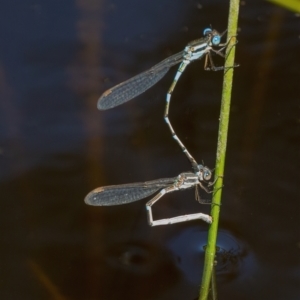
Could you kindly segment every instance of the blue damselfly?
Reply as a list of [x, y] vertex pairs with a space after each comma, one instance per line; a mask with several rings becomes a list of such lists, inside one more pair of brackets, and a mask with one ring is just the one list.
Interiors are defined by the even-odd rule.
[[128, 80], [123, 82], [104, 92], [98, 100], [97, 106], [99, 110], [104, 110], [112, 108], [128, 101], [134, 98], [147, 90], [160, 80], [168, 71], [171, 67], [179, 63], [181, 63], [166, 96], [166, 103], [164, 117], [173, 137], [177, 142], [191, 163], [194, 170], [197, 171], [198, 165], [196, 161], [188, 151], [176, 134], [171, 124], [168, 116], [170, 106], [171, 96], [176, 84], [184, 70], [191, 62], [205, 57], [204, 69], [216, 71], [225, 69], [222, 67], [216, 67], [213, 62], [211, 55], [211, 51], [223, 57], [226, 57], [222, 52], [227, 46], [230, 40], [230, 39], [225, 43], [221, 43], [221, 39], [225, 32], [221, 34], [210, 28], [206, 28], [203, 33], [205, 35], [201, 38], [193, 41], [186, 46], [184, 50], [167, 58], [150, 69], [142, 73], [135, 76]]

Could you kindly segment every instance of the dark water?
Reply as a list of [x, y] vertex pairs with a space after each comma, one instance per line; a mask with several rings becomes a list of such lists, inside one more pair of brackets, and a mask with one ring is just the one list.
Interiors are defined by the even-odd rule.
[[[193, 299], [197, 297], [202, 271], [208, 225], [198, 221], [152, 228], [147, 225], [144, 201], [117, 207], [95, 208], [86, 206], [82, 199], [91, 190], [99, 186], [173, 177], [190, 169], [189, 163], [173, 140], [163, 120], [164, 98], [175, 72], [175, 68], [157, 85], [134, 101], [106, 112], [96, 110], [97, 97], [106, 89], [150, 67], [173, 53], [180, 52], [188, 42], [202, 36], [203, 29], [211, 25], [221, 31], [226, 28], [228, 7], [224, 1], [181, 1], [177, 0], [149, 1], [25, 1], [4, 1], [0, 13], [1, 31], [0, 56], [0, 183], [1, 187], [0, 216], [1, 232], [0, 299]], [[219, 299], [300, 299], [299, 236], [299, 110], [300, 16], [264, 1], [245, 1], [241, 7], [236, 61], [242, 65], [235, 70], [230, 126], [218, 245], [217, 283]], [[178, 134], [198, 161], [214, 167], [222, 79], [222, 72], [204, 72], [202, 60], [192, 64], [183, 75], [175, 91], [171, 107], [170, 118]], [[154, 209], [156, 218], [202, 211], [209, 212], [209, 207], [197, 204], [192, 190], [168, 195]]]

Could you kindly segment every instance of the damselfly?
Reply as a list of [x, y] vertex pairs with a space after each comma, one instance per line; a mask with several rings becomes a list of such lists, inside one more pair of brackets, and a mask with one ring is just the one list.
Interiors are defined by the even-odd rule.
[[204, 69], [216, 71], [225, 69], [222, 67], [215, 67], [211, 55], [211, 51], [223, 57], [226, 57], [222, 52], [227, 46], [230, 40], [230, 39], [225, 43], [221, 43], [221, 39], [225, 32], [221, 34], [210, 28], [208, 28], [203, 31], [204, 37], [191, 42], [186, 46], [184, 50], [167, 58], [150, 69], [128, 80], [123, 82], [104, 92], [98, 100], [97, 106], [99, 110], [104, 110], [112, 108], [128, 101], [134, 98], [147, 90], [160, 80], [168, 71], [171, 67], [179, 63], [181, 63], [166, 96], [166, 103], [164, 117], [173, 137], [177, 142], [191, 163], [194, 170], [198, 171], [198, 164], [175, 133], [168, 116], [170, 106], [171, 96], [176, 84], [186, 67], [193, 61], [205, 57]]
[[117, 185], [107, 186], [96, 188], [87, 195], [84, 200], [86, 204], [94, 206], [109, 206], [125, 204], [143, 199], [159, 191], [159, 193], [146, 203], [148, 222], [150, 226], [165, 225], [200, 219], [208, 223], [212, 223], [212, 218], [208, 215], [201, 213], [183, 215], [171, 218], [157, 220], [153, 220], [152, 209], [153, 204], [154, 204], [166, 194], [179, 190], [182, 190], [195, 187], [195, 195], [197, 202], [204, 203], [200, 198], [199, 191], [199, 187], [209, 193], [210, 193], [209, 187], [215, 183], [208, 182], [212, 176], [212, 172], [209, 168], [199, 164], [196, 169], [200, 170], [194, 173], [190, 172], [181, 173], [176, 177], [159, 179], [151, 181], [137, 183]]

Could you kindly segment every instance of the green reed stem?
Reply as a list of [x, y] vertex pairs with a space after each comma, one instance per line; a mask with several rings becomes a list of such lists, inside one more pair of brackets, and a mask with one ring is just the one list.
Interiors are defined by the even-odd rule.
[[227, 68], [234, 65], [235, 49], [237, 26], [239, 7], [239, 0], [230, 0], [229, 16], [228, 21], [228, 29], [227, 36], [232, 38], [226, 50], [226, 56], [225, 67], [222, 96], [218, 140], [218, 144], [216, 156], [216, 164], [215, 175], [218, 179], [214, 187], [214, 191], [212, 201], [211, 215], [213, 219], [213, 222], [210, 226], [208, 234], [208, 241], [205, 253], [204, 267], [200, 291], [199, 300], [206, 300], [209, 294], [209, 292], [212, 274], [215, 262], [215, 258], [217, 235], [222, 192], [223, 182], [223, 178], [225, 163], [225, 158], [227, 142], [228, 128], [231, 97], [233, 72], [235, 68]]

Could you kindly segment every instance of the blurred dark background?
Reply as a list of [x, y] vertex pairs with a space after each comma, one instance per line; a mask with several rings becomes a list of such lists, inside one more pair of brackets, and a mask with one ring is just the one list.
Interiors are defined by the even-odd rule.
[[[156, 85], [133, 101], [105, 112], [96, 110], [97, 99], [105, 90], [143, 71], [184, 48], [187, 43], [202, 36], [203, 29], [211, 26], [221, 32], [227, 28], [228, 1], [163, 0], [159, 1], [68, 1], [18, 1], [2, 1], [0, 12], [0, 213], [1, 234], [0, 299], [196, 299], [201, 280], [204, 250], [208, 226], [200, 221], [150, 228], [146, 221], [145, 200], [122, 206], [98, 208], [85, 206], [83, 199], [89, 191], [99, 186], [143, 181], [176, 176], [182, 172], [191, 170], [189, 163], [173, 139], [163, 119], [166, 93], [176, 72], [176, 66]], [[219, 299], [300, 299], [299, 242], [299, 115], [300, 15], [264, 1], [241, 1], [236, 61], [241, 65], [234, 72], [233, 92], [217, 256], [218, 264], [216, 270]], [[178, 135], [199, 163], [214, 168], [223, 73], [203, 71], [203, 60], [190, 65], [182, 76], [173, 94], [170, 112], [170, 119]], [[154, 206], [155, 218], [198, 212], [209, 212], [209, 206], [200, 205], [194, 199], [194, 190], [169, 194]], [[215, 56], [215, 64], [222, 65], [224, 60]]]

